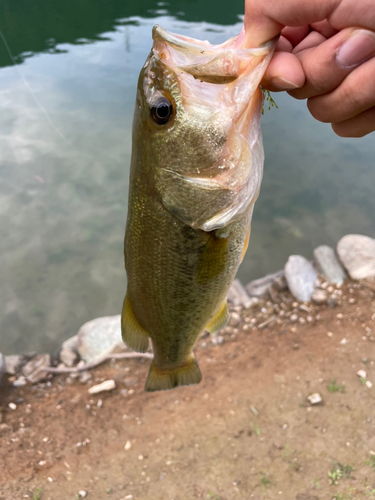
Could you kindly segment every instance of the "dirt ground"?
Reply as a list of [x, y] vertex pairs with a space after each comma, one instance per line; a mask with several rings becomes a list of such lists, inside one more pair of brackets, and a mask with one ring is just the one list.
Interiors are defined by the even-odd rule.
[[[348, 283], [342, 289], [341, 304], [334, 308], [322, 306], [303, 311], [293, 303], [300, 317], [310, 315], [310, 320], [294, 323], [280, 315], [278, 321], [261, 328], [250, 328], [253, 313], [243, 313], [241, 327], [227, 329], [222, 344], [215, 346], [209, 337], [199, 339], [196, 354], [204, 379], [199, 386], [179, 388], [168, 392], [145, 393], [143, 388], [150, 362], [143, 360], [113, 361], [94, 370], [91, 384], [83, 384], [64, 375], [56, 377], [49, 383], [15, 389], [8, 380], [3, 384], [0, 398], [3, 420], [0, 426], [0, 499], [64, 500], [80, 498], [84, 491], [88, 500], [149, 500], [253, 500], [283, 499], [288, 500], [375, 499], [375, 460], [370, 453], [375, 450], [375, 292], [370, 287]], [[109, 377], [115, 379], [117, 386], [112, 392], [89, 396], [88, 387]], [[306, 398], [317, 391], [324, 401], [313, 407]], [[367, 372], [365, 380], [356, 374], [361, 368]], [[13, 401], [18, 406], [14, 411], [8, 407]], [[259, 309], [258, 318], [264, 313]]]

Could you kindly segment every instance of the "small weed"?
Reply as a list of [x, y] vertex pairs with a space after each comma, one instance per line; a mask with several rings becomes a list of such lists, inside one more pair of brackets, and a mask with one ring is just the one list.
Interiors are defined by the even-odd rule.
[[207, 496], [206, 496], [205, 500], [223, 500], [223, 498], [217, 494], [211, 493], [213, 492], [208, 492]]
[[366, 462], [367, 466], [368, 464], [375, 472], [375, 455], [371, 455], [369, 459]]
[[317, 489], [319, 489], [319, 483], [317, 478], [314, 478], [313, 482], [313, 486]]
[[343, 465], [339, 463], [335, 462], [333, 467], [329, 473], [328, 471], [329, 483], [331, 485], [337, 485], [339, 480], [343, 478], [349, 478], [353, 469], [350, 465]]
[[360, 381], [362, 385], [366, 385], [367, 381], [368, 380], [364, 377], [360, 377]]
[[339, 493], [333, 496], [332, 499], [333, 500], [355, 500], [352, 496], [352, 492], [347, 493], [343, 493], [339, 492]]
[[[278, 109], [278, 107], [276, 103], [272, 97], [269, 90], [262, 88], [263, 91], [265, 96], [265, 101], [267, 101], [268, 105], [268, 110], [272, 109], [270, 108], [272, 107], [276, 107], [274, 108]], [[262, 111], [262, 116], [264, 113], [264, 106], [263, 104]]]
[[262, 471], [262, 476], [260, 481], [263, 486], [265, 487], [269, 487], [271, 483], [271, 482], [268, 476], [270, 475], [265, 471]]
[[345, 386], [341, 384], [337, 384], [336, 381], [336, 379], [331, 379], [331, 380], [327, 386], [328, 391], [332, 393], [338, 392], [342, 393], [345, 393]]
[[366, 496], [367, 497], [371, 499], [375, 499], [375, 489], [373, 487], [367, 486], [367, 490], [365, 494]]
[[37, 489], [33, 494], [32, 500], [40, 500], [41, 497], [40, 496], [42, 492], [42, 488], [37, 488]]
[[295, 450], [294, 450], [287, 444], [284, 449], [282, 453], [282, 457], [286, 459], [287, 458], [294, 453]]
[[256, 422], [253, 423], [254, 429], [254, 431], [257, 437], [258, 435], [259, 437], [260, 433], [261, 433], [259, 428]]

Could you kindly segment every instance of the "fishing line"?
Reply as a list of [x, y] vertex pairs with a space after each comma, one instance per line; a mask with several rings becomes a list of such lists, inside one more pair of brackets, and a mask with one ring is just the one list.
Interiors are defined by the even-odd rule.
[[8, 54], [21, 79], [30, 93], [34, 101], [44, 115], [46, 119], [52, 128], [62, 139], [68, 146], [72, 147], [72, 144], [64, 135], [54, 123], [51, 118], [47, 111], [35, 94], [16, 61], [4, 36], [0, 29], [0, 37], [2, 40]]

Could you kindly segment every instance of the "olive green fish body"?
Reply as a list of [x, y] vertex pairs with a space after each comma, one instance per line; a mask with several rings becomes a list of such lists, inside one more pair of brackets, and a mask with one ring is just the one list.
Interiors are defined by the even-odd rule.
[[[122, 316], [123, 339], [133, 350], [146, 351], [149, 337], [152, 342], [154, 358], [146, 385], [147, 390], [169, 389], [178, 385], [197, 383], [201, 380], [201, 374], [192, 352], [196, 340], [205, 328], [213, 333], [225, 326], [227, 320], [226, 295], [246, 249], [254, 203], [259, 193], [263, 161], [259, 121], [262, 100], [259, 84], [274, 45], [237, 55], [233, 41], [217, 46], [172, 35], [157, 27], [153, 31], [154, 47], [140, 75], [133, 126], [133, 143], [130, 179], [128, 215], [125, 238], [125, 261], [128, 283]], [[250, 78], [256, 72], [256, 78]]]

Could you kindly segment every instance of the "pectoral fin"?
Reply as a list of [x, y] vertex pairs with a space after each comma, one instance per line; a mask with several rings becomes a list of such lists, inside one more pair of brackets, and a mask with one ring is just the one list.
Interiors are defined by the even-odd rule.
[[148, 332], [140, 326], [134, 314], [129, 300], [127, 296], [125, 296], [122, 312], [121, 320], [122, 336], [124, 343], [131, 349], [137, 352], [145, 353], [148, 350], [149, 340]]
[[145, 386], [145, 391], [150, 391], [167, 390], [172, 389], [178, 386], [198, 384], [202, 379], [202, 375], [198, 365], [193, 355], [187, 362], [176, 368], [172, 369], [162, 369], [156, 366], [154, 362], [151, 364], [147, 380]]
[[205, 329], [212, 334], [213, 334], [219, 331], [224, 328], [227, 324], [229, 319], [229, 313], [226, 301], [225, 301], [219, 311], [211, 320], [207, 325]]

